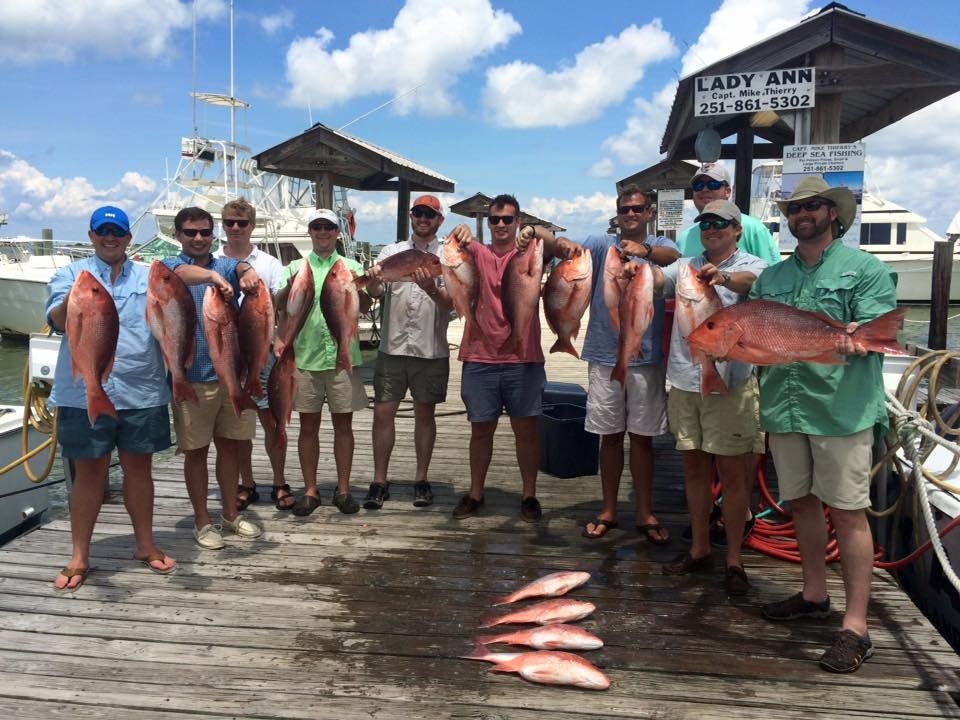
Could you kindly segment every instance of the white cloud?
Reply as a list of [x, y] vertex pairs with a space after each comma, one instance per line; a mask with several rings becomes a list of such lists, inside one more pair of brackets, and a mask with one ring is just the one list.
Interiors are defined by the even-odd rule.
[[606, 232], [610, 218], [615, 214], [616, 195], [596, 192], [588, 196], [578, 195], [571, 199], [534, 197], [524, 206], [524, 210], [567, 229], [566, 235], [576, 237]]
[[325, 27], [319, 28], [312, 37], [298, 38], [287, 48], [286, 75], [290, 85], [288, 100], [293, 105], [322, 108], [367, 95], [399, 95], [417, 87], [415, 92], [400, 97], [391, 107], [399, 114], [416, 112], [428, 115], [449, 114], [460, 110], [451, 90], [460, 74], [469, 69], [475, 60], [507, 42], [522, 29], [509, 13], [491, 8], [489, 0], [462, 0], [454, 5], [445, 0], [407, 0], [390, 28], [354, 34], [345, 49], [331, 49], [335, 34]]
[[[73, 0], [66, 2], [55, 0], [0, 0], [0, 62], [26, 63], [45, 62], [70, 62], [82, 53], [114, 57], [159, 57], [170, 51], [170, 40], [173, 32], [191, 27], [192, 13], [190, 3], [177, 0], [110, 0]], [[225, 8], [223, 0], [201, 0], [197, 5], [197, 18], [203, 20], [222, 16]]]
[[629, 115], [626, 128], [621, 134], [607, 138], [602, 145], [603, 151], [613, 156], [620, 164], [640, 168], [655, 163], [660, 157], [659, 147], [676, 91], [677, 83], [671, 82], [655, 93], [651, 99], [635, 98], [633, 110]]
[[0, 150], [0, 207], [15, 207], [10, 219], [12, 225], [14, 221], [44, 221], [83, 218], [99, 205], [115, 204], [132, 212], [134, 207], [142, 207], [156, 190], [156, 182], [136, 172], [126, 172], [115, 186], [99, 190], [85, 177], [79, 176], [68, 178], [48, 176], [11, 152]]
[[684, 55], [682, 62], [681, 75], [683, 77], [754, 44], [799, 22], [807, 12], [811, 0], [782, 0], [771, 3], [758, 3], [753, 0], [724, 0], [721, 6], [712, 13], [707, 25], [697, 40]]
[[646, 66], [674, 55], [677, 50], [670, 35], [663, 29], [659, 20], [655, 20], [640, 28], [630, 25], [617, 36], [608, 36], [601, 42], [590, 45], [578, 53], [573, 65], [550, 73], [535, 64], [518, 61], [488, 69], [484, 97], [485, 112], [490, 122], [503, 127], [562, 127], [590, 121], [601, 115], [606, 108], [623, 100], [632, 87], [643, 78]]
[[265, 16], [260, 19], [260, 26], [268, 35], [273, 35], [282, 29], [287, 29], [293, 26], [294, 15], [292, 11], [284, 9], [279, 12], [271, 15]]
[[612, 160], [608, 158], [603, 158], [592, 165], [588, 170], [588, 174], [594, 177], [601, 178], [607, 178], [612, 176], [614, 168], [614, 164]]

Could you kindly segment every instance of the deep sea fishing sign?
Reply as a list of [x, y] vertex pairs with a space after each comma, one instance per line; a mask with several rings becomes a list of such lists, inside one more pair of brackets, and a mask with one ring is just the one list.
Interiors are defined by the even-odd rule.
[[696, 77], [694, 90], [695, 116], [708, 116], [768, 110], [776, 111], [808, 109], [814, 107], [815, 91], [815, 67], [804, 67]]

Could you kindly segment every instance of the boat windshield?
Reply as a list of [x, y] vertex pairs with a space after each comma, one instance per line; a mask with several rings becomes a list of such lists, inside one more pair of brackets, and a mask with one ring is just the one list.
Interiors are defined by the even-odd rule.
[[158, 235], [151, 240], [143, 244], [131, 251], [130, 256], [133, 261], [148, 264], [155, 260], [161, 260], [173, 256], [179, 255], [181, 251], [181, 245]]

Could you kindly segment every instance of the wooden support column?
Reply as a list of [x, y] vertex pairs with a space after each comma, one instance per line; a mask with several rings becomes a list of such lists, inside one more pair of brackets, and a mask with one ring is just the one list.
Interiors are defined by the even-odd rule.
[[398, 192], [397, 241], [403, 241], [409, 239], [410, 233], [409, 221], [410, 201], [410, 184], [408, 180], [400, 179]]
[[[842, 100], [842, 93], [818, 94], [812, 112], [811, 144], [834, 144], [840, 142], [840, 116]], [[816, 52], [814, 60], [816, 67], [839, 67], [843, 65], [844, 57], [844, 52], [842, 47], [832, 45], [820, 49]]]
[[954, 243], [951, 239], [946, 241], [935, 241], [931, 282], [931, 300], [930, 317], [927, 346], [933, 350], [946, 350], [946, 340], [949, 311], [950, 290], [954, 249]]
[[734, 183], [735, 193], [734, 202], [740, 209], [742, 213], [748, 213], [750, 208], [750, 200], [752, 173], [753, 151], [753, 144], [754, 138], [752, 129], [748, 126], [738, 130], [737, 135]]
[[333, 209], [333, 185], [328, 173], [321, 173], [316, 176], [315, 183], [316, 207], [319, 209]]
[[476, 236], [478, 241], [483, 245], [484, 231], [484, 220], [483, 216], [478, 214], [476, 217]]

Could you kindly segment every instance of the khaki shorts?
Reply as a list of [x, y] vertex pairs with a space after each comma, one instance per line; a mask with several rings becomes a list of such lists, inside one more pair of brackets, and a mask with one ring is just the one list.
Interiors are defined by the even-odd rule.
[[626, 392], [618, 381], [610, 380], [611, 367], [590, 361], [588, 368], [588, 390], [585, 423], [585, 431], [600, 435], [618, 434], [626, 431], [641, 436], [655, 436], [665, 433], [667, 429], [665, 375], [662, 365], [646, 365], [627, 368]]
[[698, 450], [719, 456], [734, 456], [749, 453], [761, 453], [765, 451], [763, 434], [759, 427], [758, 385], [755, 378], [750, 377], [747, 381], [733, 388], [726, 394], [711, 394], [704, 398], [699, 392], [684, 391], [675, 387], [670, 389], [667, 406], [670, 429], [675, 437], [677, 451]]
[[360, 367], [354, 367], [352, 374], [342, 369], [338, 374], [336, 370], [319, 371], [297, 370], [297, 388], [294, 409], [304, 413], [321, 413], [325, 400], [332, 414], [349, 413], [365, 409], [368, 404], [365, 390], [359, 374]]
[[781, 501], [791, 500], [813, 494], [828, 506], [844, 510], [857, 510], [871, 506], [869, 493], [872, 462], [873, 428], [868, 428], [855, 434], [846, 436], [819, 436], [796, 433], [769, 433], [770, 448], [776, 468]]
[[441, 403], [445, 401], [449, 375], [449, 358], [422, 358], [409, 356], [391, 355], [380, 352], [376, 359], [374, 381], [374, 402], [399, 402], [405, 398], [408, 388], [414, 401], [425, 404]]
[[188, 400], [181, 403], [173, 403], [174, 428], [177, 438], [178, 451], [182, 452], [198, 449], [209, 445], [214, 437], [239, 440], [252, 440], [255, 434], [256, 414], [252, 409], [244, 410], [239, 418], [236, 415], [225, 387], [215, 381], [214, 383], [190, 383], [198, 398], [196, 402]]

